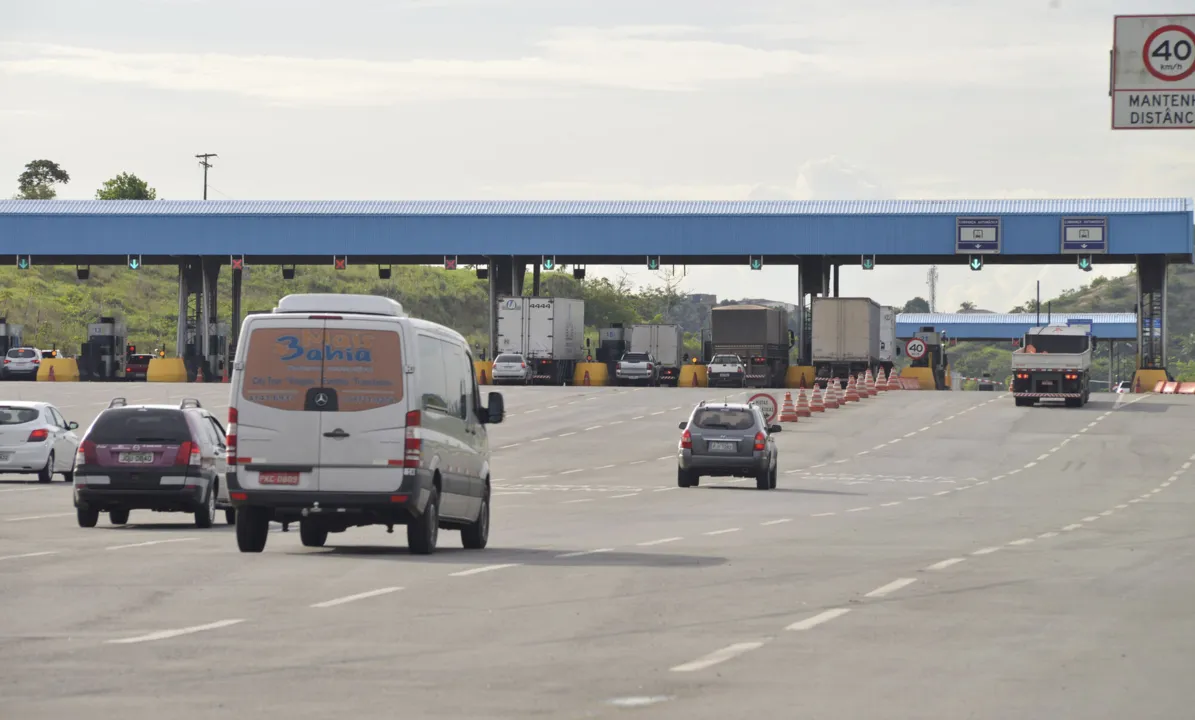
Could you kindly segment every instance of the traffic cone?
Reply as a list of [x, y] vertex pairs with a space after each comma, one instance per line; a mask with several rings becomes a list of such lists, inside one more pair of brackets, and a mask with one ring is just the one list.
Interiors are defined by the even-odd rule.
[[819, 394], [819, 389], [815, 386], [811, 392], [811, 398], [809, 406], [810, 413], [823, 413], [826, 411], [826, 407], [824, 399], [824, 391]]
[[866, 376], [860, 372], [857, 385], [861, 398], [870, 398], [875, 394], [873, 390], [868, 387]]
[[888, 390], [888, 383], [885, 371], [883, 367], [881, 367], [878, 372], [875, 382], [875, 387], [878, 392], [883, 392]]
[[792, 397], [790, 392], [786, 392], [779, 419], [782, 422], [798, 422], [799, 417], [793, 405]]
[[481, 371], [481, 375], [480, 382], [481, 385], [486, 385], [490, 384], [486, 369], [483, 367]]
[[867, 390], [870, 396], [877, 396], [879, 391], [876, 385], [875, 379], [873, 376], [870, 367], [866, 369], [865, 380]]
[[196, 378], [195, 382], [200, 383], [206, 382], [205, 381], [202, 364], [198, 366], [197, 371]]
[[848, 381], [846, 389], [842, 399], [843, 403], [855, 402], [859, 402], [861, 399], [858, 391], [855, 377], [851, 376]]
[[588, 370], [585, 370], [583, 378], [583, 386], [590, 386], [591, 384], [590, 374]]
[[891, 391], [903, 389], [898, 377], [898, 373], [894, 371], [888, 378], [887, 390]]
[[51, 382], [56, 382], [56, 377], [54, 365], [50, 365], [49, 370], [47, 381]]
[[796, 413], [798, 417], [810, 418], [812, 414], [808, 399], [803, 389], [799, 390], [798, 399], [796, 407]]
[[692, 379], [691, 386], [694, 387], [699, 387], [698, 378], [697, 379], [697, 374], [695, 371], [692, 375]]
[[831, 379], [827, 384], [826, 389], [823, 394], [824, 403], [827, 409], [838, 409], [840, 405], [838, 393], [839, 387], [838, 383], [836, 379]]

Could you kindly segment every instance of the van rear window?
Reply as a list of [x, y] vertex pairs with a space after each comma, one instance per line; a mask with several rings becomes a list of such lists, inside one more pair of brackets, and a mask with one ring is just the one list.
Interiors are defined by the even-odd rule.
[[306, 409], [308, 392], [318, 388], [334, 391], [339, 411], [346, 412], [366, 410], [398, 403], [403, 400], [403, 377], [400, 339], [397, 331], [387, 330], [259, 327], [252, 332], [245, 360], [241, 394], [246, 401], [278, 409], [300, 411]]

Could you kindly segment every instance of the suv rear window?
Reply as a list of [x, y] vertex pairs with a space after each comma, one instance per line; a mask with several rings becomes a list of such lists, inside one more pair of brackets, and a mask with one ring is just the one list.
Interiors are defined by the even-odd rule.
[[649, 356], [645, 353], [628, 353], [623, 356], [622, 361], [630, 363], [643, 363], [649, 361]]
[[40, 415], [40, 411], [34, 408], [17, 407], [7, 406], [0, 406], [0, 425], [17, 425], [35, 421]]
[[739, 430], [746, 430], [752, 428], [755, 422], [754, 416], [751, 411], [743, 409], [701, 409], [696, 413], [693, 423], [698, 427], [704, 429]]
[[336, 390], [339, 411], [361, 411], [398, 403], [403, 400], [403, 360], [398, 332], [394, 330], [375, 330], [333, 327], [328, 329], [267, 326], [254, 329], [249, 340], [242, 382], [242, 397], [250, 402], [281, 410], [301, 411], [305, 408], [308, 389], [323, 387]]
[[725, 355], [718, 355], [711, 360], [711, 364], [739, 364], [740, 360], [737, 356]]
[[7, 356], [10, 358], [28, 359], [37, 358], [38, 354], [35, 350], [25, 348], [23, 349], [13, 349], [9, 351]]
[[502, 354], [495, 358], [494, 363], [521, 363], [525, 361], [522, 356], [513, 354]]
[[101, 414], [88, 434], [87, 439], [97, 444], [149, 443], [176, 444], [192, 440], [190, 429], [182, 412], [178, 410], [164, 409], [150, 409], [122, 408], [106, 411]]

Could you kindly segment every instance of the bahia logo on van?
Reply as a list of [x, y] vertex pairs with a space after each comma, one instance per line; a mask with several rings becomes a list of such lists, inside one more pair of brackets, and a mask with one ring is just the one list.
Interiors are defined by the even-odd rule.
[[324, 344], [320, 347], [311, 347], [304, 344], [297, 336], [289, 335], [277, 338], [276, 342], [286, 349], [280, 359], [285, 362], [300, 359], [311, 361], [334, 361], [372, 363], [372, 353], [370, 349], [365, 347], [354, 347], [350, 346], [341, 348], [328, 344]]

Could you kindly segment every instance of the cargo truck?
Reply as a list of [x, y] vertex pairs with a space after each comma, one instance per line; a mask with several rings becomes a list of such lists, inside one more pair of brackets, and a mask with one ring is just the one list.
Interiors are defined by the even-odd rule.
[[896, 331], [896, 316], [899, 310], [890, 306], [882, 306], [880, 316], [880, 332], [879, 365], [884, 371], [886, 375], [891, 375], [897, 359], [902, 354], [901, 345], [897, 342]]
[[645, 353], [656, 361], [658, 372], [655, 380], [662, 385], [676, 386], [679, 380], [680, 367], [684, 361], [684, 335], [682, 326], [671, 324], [638, 324], [626, 329], [629, 336], [628, 353]]
[[576, 364], [584, 359], [584, 302], [578, 299], [545, 297], [499, 297], [498, 302], [496, 346], [497, 353], [520, 353], [533, 367], [532, 383], [559, 385], [572, 383]]
[[790, 349], [794, 343], [793, 333], [788, 329], [788, 311], [782, 308], [753, 305], [730, 305], [713, 308], [711, 312], [712, 347], [710, 357], [717, 355], [737, 355], [745, 364], [745, 387], [783, 387], [789, 363]]
[[1090, 393], [1090, 377], [1093, 349], [1090, 324], [1075, 324], [1071, 325], [1049, 325], [1031, 328], [1025, 335], [1019, 348], [1012, 353], [1013, 386], [1012, 391], [1017, 406], [1032, 406], [1043, 400], [1064, 399], [1066, 407], [1080, 407], [1088, 402]]
[[[870, 370], [877, 371], [884, 359], [881, 348], [882, 322], [883, 311], [879, 305], [869, 298], [815, 298], [812, 303], [811, 359], [817, 384], [823, 388], [834, 378], [844, 385], [848, 378]], [[891, 344], [895, 346], [895, 327], [893, 323]]]

